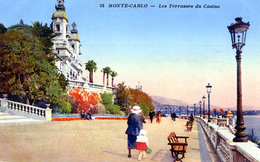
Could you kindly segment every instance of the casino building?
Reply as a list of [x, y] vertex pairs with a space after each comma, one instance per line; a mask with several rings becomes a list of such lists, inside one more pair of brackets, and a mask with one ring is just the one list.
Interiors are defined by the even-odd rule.
[[75, 22], [73, 22], [70, 27], [68, 18], [65, 12], [64, 0], [57, 0], [57, 4], [55, 6], [56, 11], [53, 13], [52, 18], [51, 28], [53, 29], [55, 36], [53, 39], [54, 46], [53, 47], [53, 51], [56, 55], [58, 59], [56, 63], [58, 70], [64, 74], [69, 81], [69, 88], [78, 87], [83, 87], [85, 90], [92, 91], [99, 93], [105, 92], [112, 93], [112, 87], [108, 87], [101, 85], [92, 83], [88, 83], [88, 81], [83, 77], [82, 64], [80, 60], [80, 55], [82, 55], [82, 46], [78, 34], [77, 26]]
[[56, 8], [56, 12], [53, 13], [52, 18], [51, 28], [53, 29], [55, 36], [53, 39], [54, 47], [53, 45], [54, 50], [53, 51], [59, 59], [60, 60], [56, 62], [57, 69], [65, 75], [69, 81], [70, 86], [83, 86], [86, 80], [86, 79], [82, 77], [83, 72], [82, 69], [82, 64], [80, 61], [80, 56], [82, 53], [81, 47], [80, 40], [78, 36], [78, 31], [76, 28], [77, 26], [75, 22], [72, 23], [72, 30], [70, 30], [70, 27], [68, 19], [65, 13], [65, 11], [64, 0], [58, 0], [58, 4], [54, 7]]

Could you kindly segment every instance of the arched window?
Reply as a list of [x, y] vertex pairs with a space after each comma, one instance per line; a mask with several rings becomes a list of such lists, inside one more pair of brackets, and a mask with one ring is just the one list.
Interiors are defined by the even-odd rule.
[[60, 31], [60, 25], [58, 24], [56, 24], [56, 30], [59, 31]]

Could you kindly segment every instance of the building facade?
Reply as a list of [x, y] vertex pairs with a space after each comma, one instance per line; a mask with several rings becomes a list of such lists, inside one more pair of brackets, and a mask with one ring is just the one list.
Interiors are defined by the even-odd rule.
[[52, 18], [51, 28], [53, 29], [55, 36], [53, 39], [54, 46], [53, 47], [53, 51], [56, 55], [58, 57], [59, 61], [56, 62], [56, 65], [59, 71], [63, 73], [65, 77], [69, 80], [69, 85], [70, 87], [77, 86], [83, 86], [86, 81], [86, 79], [82, 77], [83, 73], [82, 69], [82, 65], [80, 61], [80, 56], [82, 53], [81, 47], [80, 40], [78, 36], [78, 31], [76, 28], [77, 26], [75, 22], [72, 23], [72, 30], [70, 30], [70, 27], [68, 19], [65, 12], [64, 0], [57, 0], [58, 4], [55, 6], [56, 10], [57, 11], [53, 13]]
[[58, 60], [56, 63], [56, 65], [59, 71], [64, 74], [64, 75], [69, 81], [69, 88], [77, 87], [81, 87], [88, 91], [92, 91], [98, 93], [107, 92], [112, 94], [112, 87], [108, 87], [101, 85], [92, 83], [88, 83], [87, 79], [83, 77], [82, 64], [80, 60], [80, 55], [82, 55], [82, 46], [78, 34], [77, 26], [75, 22], [73, 22], [70, 27], [68, 18], [65, 12], [64, 0], [57, 0], [57, 4], [55, 6], [56, 11], [53, 13], [52, 18], [51, 28], [53, 29], [55, 36], [53, 39], [54, 44], [53, 49], [54, 54], [57, 56]]

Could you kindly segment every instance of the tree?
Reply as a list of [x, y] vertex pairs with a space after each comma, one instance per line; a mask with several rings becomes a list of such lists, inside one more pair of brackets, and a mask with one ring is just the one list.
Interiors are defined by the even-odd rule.
[[144, 115], [147, 116], [149, 115], [150, 110], [154, 110], [154, 108], [151, 97], [147, 94], [144, 92], [137, 89], [127, 88], [123, 81], [122, 83], [118, 84], [116, 88], [115, 86], [114, 92], [115, 98], [115, 102], [126, 115], [129, 114], [132, 107], [133, 106], [137, 105], [141, 108]]
[[69, 95], [73, 98], [74, 98], [77, 104], [78, 104], [77, 108], [79, 109], [75, 110], [72, 111], [77, 113], [82, 111], [83, 109], [85, 112], [88, 111], [90, 109], [90, 105], [97, 105], [95, 104], [99, 103], [100, 99], [98, 94], [94, 92], [88, 92], [81, 88], [73, 88], [73, 89], [69, 91]]
[[110, 105], [113, 104], [113, 96], [110, 94], [106, 92], [102, 93], [100, 93], [101, 101], [101, 102], [106, 108], [106, 105]]
[[63, 73], [60, 73], [58, 79], [60, 85], [63, 90], [66, 91], [67, 89], [68, 84], [69, 86], [69, 80], [65, 77]]
[[[107, 86], [109, 86], [109, 76], [111, 72], [111, 68], [110, 67], [106, 67], [104, 68], [103, 69], [103, 74], [108, 74], [107, 75]], [[104, 83], [104, 75], [103, 76], [103, 85]]]
[[105, 74], [106, 74], [104, 70], [104, 68], [100, 71], [103, 72], [103, 86], [105, 86]]
[[114, 87], [114, 78], [118, 75], [115, 71], [111, 71], [110, 76], [111, 74], [112, 80], [112, 87]]
[[[60, 76], [58, 71], [55, 65], [55, 57], [52, 53], [51, 48], [52, 46], [50, 37], [51, 33], [46, 24], [43, 27], [41, 23], [34, 23], [39, 25], [36, 27], [38, 28], [20, 24], [19, 25], [10, 27], [5, 33], [0, 34], [0, 91], [3, 93], [9, 93], [9, 94], [25, 98], [28, 104], [34, 105], [35, 101], [45, 100], [43, 99], [49, 100], [52, 104], [56, 104], [61, 101], [61, 98], [65, 95], [66, 91], [65, 87], [61, 87], [59, 76]], [[37, 35], [38, 31], [44, 31], [42, 35]], [[49, 33], [45, 33], [45, 31], [49, 31]]]
[[86, 64], [85, 62], [86, 68], [85, 66], [85, 70], [88, 70], [89, 72], [89, 82], [92, 83], [93, 83], [93, 72], [96, 72], [97, 68], [97, 64], [92, 60], [89, 60]]
[[35, 35], [41, 39], [41, 41], [44, 45], [44, 49], [46, 52], [47, 53], [51, 53], [52, 48], [51, 48], [53, 45], [52, 38], [55, 36], [53, 30], [50, 28], [49, 28], [47, 23], [44, 24], [46, 25], [42, 25], [42, 23], [38, 22], [33, 22], [32, 25], [33, 23], [33, 28], [32, 30], [34, 35]]
[[96, 104], [94, 107], [95, 111], [99, 114], [105, 114], [106, 113], [106, 109], [104, 105], [100, 103]]
[[120, 106], [116, 105], [113, 104], [113, 98], [112, 94], [110, 94], [106, 92], [100, 94], [101, 99], [101, 103], [105, 106], [107, 113], [112, 114], [116, 114], [121, 115], [125, 114], [120, 110]]
[[130, 112], [131, 108], [133, 105], [131, 92], [130, 91], [126, 86], [124, 82], [121, 83], [119, 83], [116, 88], [115, 87], [114, 93], [116, 97], [115, 98], [115, 102], [119, 107], [120, 105], [120, 110], [124, 112], [127, 116]]
[[139, 105], [142, 110], [143, 114], [146, 116], [148, 116], [150, 110], [153, 110], [154, 108], [151, 97], [149, 97], [149, 95], [144, 92], [137, 89], [128, 88], [130, 89], [130, 92], [133, 99], [133, 105]]
[[1, 22], [0, 25], [0, 34], [2, 34], [6, 32], [7, 30], [3, 24]]

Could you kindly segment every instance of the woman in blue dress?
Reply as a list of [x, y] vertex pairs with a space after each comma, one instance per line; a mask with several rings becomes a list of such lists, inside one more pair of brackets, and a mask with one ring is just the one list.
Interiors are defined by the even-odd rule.
[[141, 125], [142, 123], [141, 118], [139, 114], [141, 113], [141, 110], [139, 106], [134, 106], [131, 111], [132, 113], [129, 115], [127, 123], [128, 125], [128, 127], [125, 133], [128, 135], [128, 149], [129, 151], [128, 156], [130, 159], [131, 155], [131, 149], [136, 149], [136, 141], [137, 137], [139, 134], [141, 129]]

